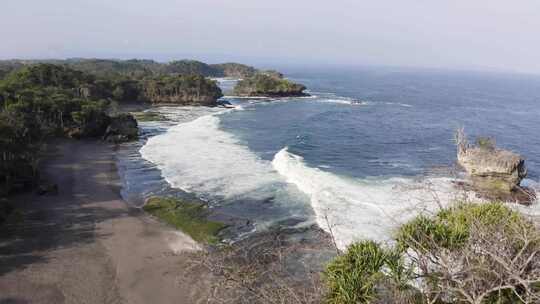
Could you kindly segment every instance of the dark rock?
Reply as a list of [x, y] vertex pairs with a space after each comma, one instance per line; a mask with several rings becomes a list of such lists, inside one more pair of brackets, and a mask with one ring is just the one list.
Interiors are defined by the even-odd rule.
[[134, 140], [138, 138], [138, 125], [136, 119], [130, 114], [121, 114], [111, 118], [110, 123], [105, 132], [104, 139], [109, 142], [119, 143]]

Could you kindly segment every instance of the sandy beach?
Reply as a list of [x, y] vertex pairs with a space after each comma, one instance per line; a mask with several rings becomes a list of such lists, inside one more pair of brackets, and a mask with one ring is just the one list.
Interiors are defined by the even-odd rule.
[[59, 194], [40, 196], [32, 194], [17, 197], [17, 206], [21, 210], [24, 220], [8, 225], [0, 235], [0, 303], [185, 303], [196, 303], [203, 298], [209, 287], [203, 276], [193, 279], [197, 288], [184, 279], [187, 260], [182, 258], [182, 253], [199, 249], [199, 245], [184, 234], [169, 228], [123, 201], [119, 193], [120, 187], [114, 160], [114, 146], [98, 141], [64, 141], [53, 144], [43, 166], [43, 175], [46, 180], [58, 185]]

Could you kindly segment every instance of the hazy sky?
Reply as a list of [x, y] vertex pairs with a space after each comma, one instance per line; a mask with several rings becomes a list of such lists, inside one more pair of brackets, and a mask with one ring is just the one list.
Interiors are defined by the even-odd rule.
[[150, 0], [146, 1], [128, 0], [0, 0], [0, 58], [114, 57], [119, 58], [143, 57], [161, 60], [190, 57], [214, 62], [234, 60], [257, 64], [268, 62], [373, 65], [394, 65], [463, 68], [489, 68], [540, 73], [540, 0], [332, 0]]

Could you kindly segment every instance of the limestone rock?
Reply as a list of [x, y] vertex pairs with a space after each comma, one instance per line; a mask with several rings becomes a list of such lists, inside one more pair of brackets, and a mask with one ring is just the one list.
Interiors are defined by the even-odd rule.
[[474, 184], [480, 188], [495, 190], [501, 192], [507, 192], [511, 191], [520, 184], [521, 180], [525, 177], [527, 172], [524, 159], [519, 155], [510, 151], [498, 149], [490, 150], [477, 147], [467, 149], [458, 155], [458, 160], [461, 166], [468, 172], [472, 179]]
[[482, 197], [492, 200], [511, 201], [527, 204], [535, 199], [534, 191], [520, 186], [520, 182], [526, 177], [527, 171], [524, 158], [518, 154], [507, 150], [496, 148], [494, 144], [472, 146], [468, 144], [463, 133], [457, 135], [458, 147], [458, 152], [457, 154], [458, 162], [465, 170], [469, 174], [472, 184], [472, 189]]

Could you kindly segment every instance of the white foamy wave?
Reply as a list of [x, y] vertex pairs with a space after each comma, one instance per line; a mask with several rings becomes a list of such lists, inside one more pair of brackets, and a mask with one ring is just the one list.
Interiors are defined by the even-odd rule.
[[392, 102], [385, 102], [385, 104], [390, 105], [397, 105], [403, 107], [413, 107], [412, 105], [404, 103]]
[[144, 147], [140, 150], [142, 157], [158, 166], [163, 176], [171, 186], [199, 194], [203, 198], [208, 195], [228, 199], [247, 196], [254, 198], [269, 196], [264, 189], [271, 189], [271, 185], [281, 178], [273, 169], [269, 161], [264, 161], [260, 159], [232, 135], [219, 129], [219, 118], [214, 115], [207, 115], [190, 122], [180, 124], [169, 129], [166, 133], [150, 138]]
[[352, 99], [341, 99], [327, 98], [329, 99], [324, 99], [316, 100], [323, 103], [333, 103], [337, 104], [354, 105], [368, 105], [372, 104], [372, 103], [368, 101], [364, 101]]
[[339, 247], [343, 249], [352, 242], [359, 239], [371, 239], [379, 241], [386, 241], [390, 240], [396, 228], [421, 212], [434, 213], [441, 207], [457, 199], [460, 194], [453, 190], [450, 178], [434, 178], [423, 181], [401, 178], [391, 178], [382, 180], [356, 179], [339, 176], [318, 169], [306, 166], [302, 157], [289, 153], [286, 147], [276, 154], [272, 163], [275, 169], [286, 178], [288, 182], [294, 184], [309, 197], [320, 227], [333, 234]]

